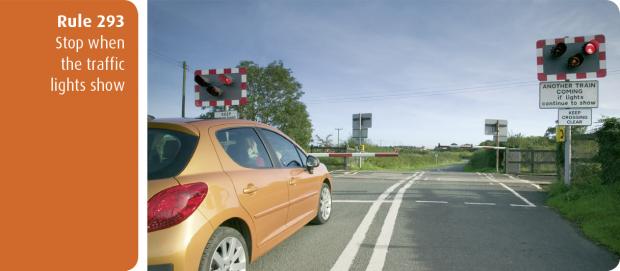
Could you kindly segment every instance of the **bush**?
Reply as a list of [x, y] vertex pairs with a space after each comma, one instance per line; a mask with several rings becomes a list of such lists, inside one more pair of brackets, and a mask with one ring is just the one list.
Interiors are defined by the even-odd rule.
[[[491, 169], [495, 170], [496, 158], [496, 150], [476, 150], [471, 156], [465, 171], [486, 171], [487, 169]], [[502, 164], [500, 160], [500, 167]]]
[[603, 125], [595, 132], [596, 138], [600, 146], [597, 158], [596, 158], [601, 164], [601, 177], [604, 183], [609, 183], [620, 182], [620, 121], [616, 118], [607, 118], [603, 120]]

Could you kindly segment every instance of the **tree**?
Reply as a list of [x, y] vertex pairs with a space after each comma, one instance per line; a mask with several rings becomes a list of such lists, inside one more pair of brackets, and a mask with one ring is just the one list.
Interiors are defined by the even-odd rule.
[[602, 177], [604, 183], [611, 183], [620, 182], [620, 119], [607, 117], [601, 120], [602, 125], [595, 133], [595, 135], [599, 145], [599, 151], [596, 159], [601, 163]]
[[322, 139], [319, 135], [315, 135], [317, 144], [322, 147], [331, 147], [333, 146], [333, 142], [331, 138], [332, 136], [333, 135], [329, 134], [328, 135], [323, 138]]
[[273, 126], [279, 129], [293, 139], [303, 147], [307, 147], [311, 141], [312, 135], [312, 127], [306, 107], [300, 100], [301, 96], [305, 93], [301, 90], [302, 86], [292, 75], [291, 70], [285, 67], [281, 61], [275, 61], [264, 67], [261, 67], [257, 64], [251, 61], [242, 61], [237, 67], [245, 67], [247, 71], [248, 103], [244, 106], [239, 107], [238, 110], [241, 118], [251, 120], [262, 122]]
[[556, 127], [548, 127], [546, 131], [545, 132], [544, 137], [551, 139], [555, 138], [556, 131]]
[[513, 148], [528, 149], [552, 149], [555, 145], [555, 141], [545, 136], [525, 136], [519, 133], [517, 133], [507, 138], [506, 146]]

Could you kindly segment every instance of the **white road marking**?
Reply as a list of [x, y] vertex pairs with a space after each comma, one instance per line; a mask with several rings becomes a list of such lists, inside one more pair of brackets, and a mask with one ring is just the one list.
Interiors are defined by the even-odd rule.
[[395, 189], [403, 183], [417, 176], [420, 173], [415, 173], [415, 174], [394, 184], [388, 188], [373, 202], [364, 218], [362, 220], [351, 238], [333, 266], [332, 265], [331, 271], [349, 270], [358, 251], [365, 238], [367, 232], [381, 205], [393, 190]]
[[479, 172], [476, 172], [477, 175], [483, 175]]
[[351, 173], [351, 175], [355, 175], [359, 173], [358, 171]]
[[469, 205], [494, 205], [492, 206], [496, 205], [496, 203], [492, 203], [478, 202], [464, 202], [464, 204]]
[[535, 205], [522, 196], [514, 190], [501, 182], [497, 181], [494, 177], [488, 174], [484, 174], [485, 177], [493, 182], [497, 183], [514, 194], [516, 196], [526, 203], [528, 205], [532, 207], [536, 207], [536, 205]]
[[420, 200], [416, 200], [417, 203], [435, 203], [442, 204], [446, 204], [449, 202], [443, 201], [428, 201]]
[[[332, 200], [332, 203], [373, 203], [376, 201], [374, 200]], [[385, 200], [381, 202], [384, 203], [390, 203], [393, 201], [391, 200]]]
[[503, 174], [506, 176], [510, 178], [511, 179], [523, 182], [529, 184], [539, 190], [543, 190], [542, 189], [539, 185], [532, 182], [531, 181], [518, 178], [512, 177], [514, 176], [507, 174]]
[[514, 204], [510, 204], [510, 206], [517, 207], [537, 207], [534, 205], [528, 205]]
[[367, 265], [366, 271], [382, 270], [384, 265], [395, 224], [399, 209], [401, 205], [403, 196], [405, 192], [417, 179], [421, 178], [424, 173], [421, 173], [409, 181], [402, 187], [399, 190], [395, 196], [393, 202], [390, 207], [382, 226], [380, 234], [376, 242], [368, 265]]

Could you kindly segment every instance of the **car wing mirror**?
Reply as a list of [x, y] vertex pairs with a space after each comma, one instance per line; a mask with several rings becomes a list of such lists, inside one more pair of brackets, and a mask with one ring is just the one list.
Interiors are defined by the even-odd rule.
[[319, 166], [320, 164], [320, 163], [319, 159], [311, 155], [309, 155], [306, 160], [306, 167], [309, 172], [310, 173], [312, 174], [313, 173], [313, 169]]

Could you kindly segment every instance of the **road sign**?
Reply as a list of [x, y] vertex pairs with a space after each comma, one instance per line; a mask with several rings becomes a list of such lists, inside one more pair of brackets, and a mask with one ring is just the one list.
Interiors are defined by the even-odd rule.
[[218, 106], [245, 105], [247, 102], [247, 77], [245, 68], [227, 68], [221, 69], [196, 70], [194, 79], [196, 83], [195, 88], [195, 105], [198, 107], [209, 106], [213, 107]]
[[497, 135], [497, 128], [499, 123], [499, 133], [500, 137], [505, 136], [507, 136], [507, 120], [489, 119], [485, 119], [485, 135]]
[[[505, 136], [501, 136], [500, 134], [499, 141], [500, 142], [507, 142], [507, 138], [509, 137]], [[493, 136], [493, 140], [494, 142], [497, 141], [497, 137], [495, 136]]]
[[368, 129], [353, 129], [353, 132], [352, 137], [355, 138], [368, 138]]
[[539, 108], [542, 109], [577, 108], [598, 108], [598, 80], [590, 80], [588, 81], [577, 81], [555, 82], [541, 82], [539, 88]]
[[496, 172], [499, 172], [499, 154], [500, 142], [507, 142], [507, 120], [493, 119], [485, 119], [485, 135], [493, 135], [496, 143]]
[[227, 111], [222, 111], [214, 112], [214, 118], [217, 119], [238, 119], [239, 117], [238, 112], [234, 110], [229, 110]]
[[605, 36], [601, 34], [600, 35], [569, 37], [541, 40], [536, 41], [537, 69], [538, 81], [559, 81], [568, 79], [573, 80], [580, 79], [605, 77], [607, 72], [606, 67], [606, 53]]
[[577, 126], [587, 126], [592, 125], [592, 109], [558, 109], [558, 125]]
[[563, 126], [558, 125], [557, 127], [556, 125], [556, 142], [564, 142], [565, 140], [565, 127]]
[[[372, 114], [370, 113], [362, 113], [360, 114], [353, 114], [353, 118], [352, 127], [354, 129], [363, 129], [372, 128]], [[360, 123], [360, 116], [361, 118], [361, 126]]]

